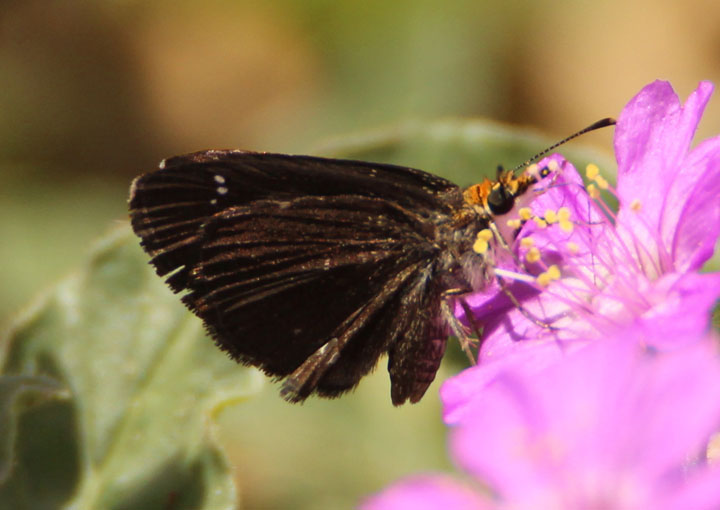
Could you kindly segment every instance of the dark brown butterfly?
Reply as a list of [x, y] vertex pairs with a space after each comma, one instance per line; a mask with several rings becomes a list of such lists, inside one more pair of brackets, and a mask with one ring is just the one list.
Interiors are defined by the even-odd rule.
[[548, 172], [515, 177], [512, 172], [499, 173], [498, 179], [462, 189], [447, 180], [419, 170], [392, 165], [279, 154], [211, 150], [165, 159], [159, 169], [136, 178], [130, 192], [131, 224], [156, 269], [175, 292], [186, 291], [181, 300], [202, 319], [215, 342], [240, 363], [255, 366], [283, 381], [281, 393], [288, 401], [300, 402], [313, 393], [332, 398], [352, 389], [375, 366], [381, 354], [388, 353], [392, 403], [418, 402], [436, 375], [449, 333], [467, 338], [466, 330], [452, 314], [455, 299], [485, 286], [493, 276], [491, 263], [473, 247], [479, 232], [488, 228], [494, 216], [511, 212], [517, 199]]

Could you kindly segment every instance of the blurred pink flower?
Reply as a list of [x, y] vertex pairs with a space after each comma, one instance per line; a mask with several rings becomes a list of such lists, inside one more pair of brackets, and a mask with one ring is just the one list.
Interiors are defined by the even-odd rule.
[[700, 457], [712, 432], [720, 425], [720, 366], [713, 342], [706, 337], [671, 352], [652, 352], [642, 347], [636, 336], [646, 336], [649, 332], [632, 330], [591, 344], [532, 374], [516, 364], [498, 373], [492, 382], [479, 381], [480, 390], [452, 432], [450, 449], [457, 464], [472, 477], [463, 483], [441, 476], [428, 475], [400, 482], [364, 503], [363, 510], [385, 510], [411, 508], [448, 510], [469, 508], [518, 509], [568, 509], [593, 508], [638, 509], [718, 508], [720, 504], [720, 471]]

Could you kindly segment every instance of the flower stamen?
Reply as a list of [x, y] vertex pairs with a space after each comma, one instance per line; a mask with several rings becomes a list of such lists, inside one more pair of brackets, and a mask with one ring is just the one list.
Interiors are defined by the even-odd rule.
[[473, 245], [473, 252], [480, 254], [484, 254], [488, 251], [489, 247], [489, 242], [493, 237], [493, 232], [489, 229], [483, 229], [477, 233], [475, 241]]
[[543, 288], [549, 286], [552, 282], [560, 279], [561, 274], [559, 269], [557, 265], [551, 265], [548, 269], [540, 274], [536, 279], [537, 283]]

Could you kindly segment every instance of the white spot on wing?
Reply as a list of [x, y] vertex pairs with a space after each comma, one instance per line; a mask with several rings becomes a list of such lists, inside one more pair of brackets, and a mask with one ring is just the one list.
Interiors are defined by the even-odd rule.
[[224, 195], [228, 192], [228, 188], [224, 186], [219, 186], [217, 189], [217, 193], [221, 195]]
[[164, 169], [166, 165], [166, 159], [163, 159], [159, 164], [159, 169]]
[[214, 178], [215, 182], [219, 184], [224, 184], [226, 181], [225, 177], [221, 175], [215, 175]]

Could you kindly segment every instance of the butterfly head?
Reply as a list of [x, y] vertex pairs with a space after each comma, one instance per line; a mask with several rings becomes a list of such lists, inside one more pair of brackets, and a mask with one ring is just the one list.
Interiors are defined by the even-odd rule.
[[465, 202], [477, 209], [487, 216], [493, 218], [507, 215], [527, 205], [533, 198], [547, 189], [549, 184], [558, 175], [558, 168], [557, 163], [551, 160], [549, 164], [541, 168], [534, 164], [529, 166], [522, 174], [516, 176], [512, 171], [504, 170], [499, 166], [496, 180], [486, 179], [482, 182], [468, 187], [464, 192]]

